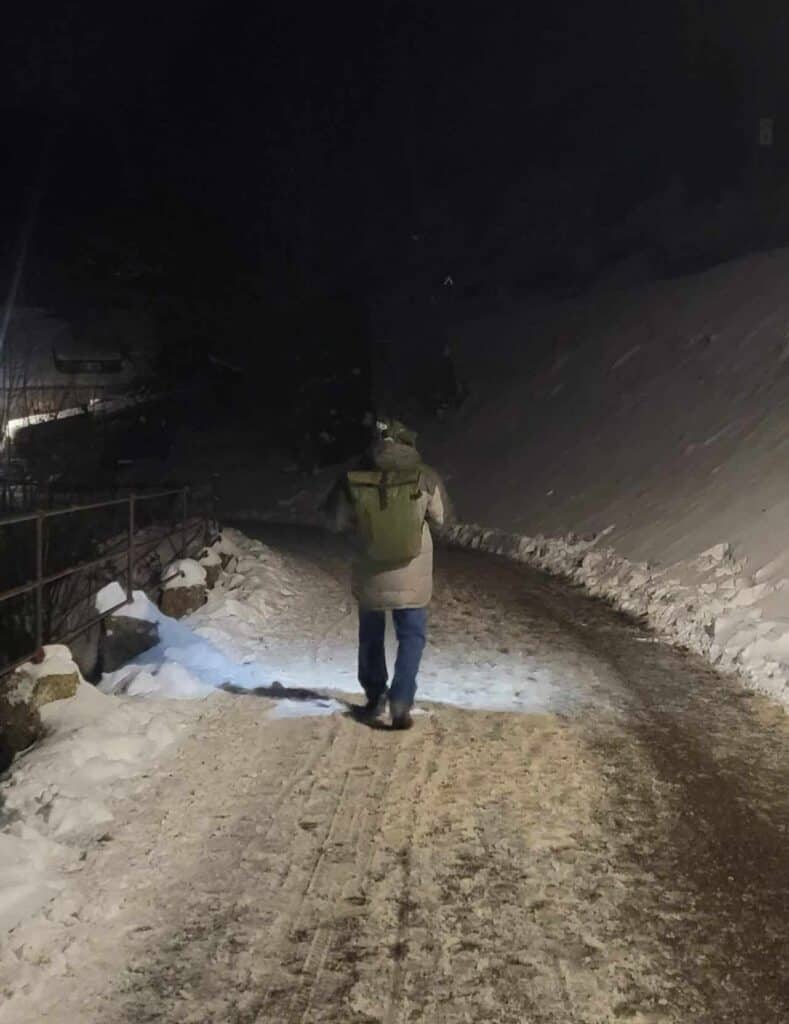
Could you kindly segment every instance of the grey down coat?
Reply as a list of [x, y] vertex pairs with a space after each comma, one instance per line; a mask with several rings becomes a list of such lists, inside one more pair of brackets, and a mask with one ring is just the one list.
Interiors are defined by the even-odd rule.
[[[405, 470], [419, 468], [422, 477], [424, 492], [420, 500], [424, 517], [421, 552], [415, 559], [399, 565], [383, 565], [372, 561], [360, 550], [356, 551], [352, 568], [352, 592], [360, 606], [367, 610], [388, 610], [425, 607], [431, 602], [433, 583], [433, 542], [429, 524], [442, 525], [445, 517], [445, 503], [442, 496], [443, 485], [435, 472], [422, 464], [420, 454], [413, 446], [395, 442], [381, 442], [371, 453], [371, 467], [383, 470]], [[343, 477], [330, 494], [326, 507], [330, 528], [336, 532], [353, 532], [356, 524], [353, 505]]]

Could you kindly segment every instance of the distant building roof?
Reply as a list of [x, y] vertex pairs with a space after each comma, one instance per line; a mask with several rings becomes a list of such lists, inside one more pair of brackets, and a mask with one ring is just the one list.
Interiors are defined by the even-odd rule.
[[132, 370], [113, 338], [75, 338], [71, 325], [43, 309], [24, 307], [14, 311], [10, 324], [3, 358], [12, 378], [22, 379], [31, 386], [50, 386], [79, 384], [85, 386], [108, 384], [121, 386], [127, 376], [131, 378]]

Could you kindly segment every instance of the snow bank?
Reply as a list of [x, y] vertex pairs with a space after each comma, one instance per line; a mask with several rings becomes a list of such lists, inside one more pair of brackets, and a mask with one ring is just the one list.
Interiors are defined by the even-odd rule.
[[43, 741], [16, 759], [12, 773], [0, 788], [0, 932], [9, 929], [65, 887], [68, 872], [78, 870], [85, 847], [102, 834], [113, 819], [111, 801], [139, 788], [145, 767], [161, 755], [175, 740], [186, 721], [175, 707], [107, 697], [82, 680], [75, 697], [47, 705], [40, 711], [47, 733]]
[[597, 547], [604, 534], [584, 540], [572, 535], [557, 538], [531, 537], [499, 531], [464, 523], [444, 531], [448, 542], [501, 555], [581, 584], [593, 596], [605, 598], [621, 610], [644, 620], [664, 638], [698, 653], [724, 672], [736, 672], [756, 689], [789, 705], [789, 635], [785, 622], [765, 619], [758, 605], [771, 596], [782, 598], [787, 585], [785, 579], [754, 585], [727, 545], [718, 545], [701, 554], [697, 559], [663, 570], [628, 561], [610, 547]]
[[[270, 649], [270, 620], [273, 614], [287, 613], [300, 584], [283, 558], [263, 545], [236, 531], [225, 531], [222, 539], [214, 548], [226, 558], [230, 572], [223, 575], [204, 606], [184, 619], [176, 620], [165, 615], [141, 592], [134, 592], [132, 605], [121, 609], [125, 616], [132, 609], [135, 616], [158, 624], [160, 643], [114, 673], [105, 674], [98, 688], [104, 693], [189, 699], [204, 698], [216, 688], [228, 683], [248, 689], [290, 680], [292, 676], [281, 657], [272, 655]], [[100, 594], [100, 601], [111, 607], [121, 588], [114, 583]], [[205, 570], [194, 561], [177, 580], [194, 578], [194, 569]], [[288, 662], [301, 658], [296, 642], [289, 654]]]
[[738, 671], [751, 686], [789, 701], [789, 295], [789, 249], [733, 262], [698, 275], [624, 292], [601, 292], [567, 302], [517, 308], [453, 327], [450, 334], [459, 374], [470, 386], [471, 395], [462, 410], [425, 431], [426, 456], [444, 472], [461, 521], [484, 524], [455, 531], [455, 540], [505, 552], [571, 578], [623, 608], [645, 616], [664, 637], [696, 650], [721, 669]]
[[[171, 747], [187, 724], [199, 713], [195, 700], [205, 698], [225, 682], [248, 688], [270, 684], [280, 674], [268, 654], [267, 625], [275, 612], [287, 618], [301, 582], [282, 558], [257, 541], [235, 534], [224, 539], [220, 552], [236, 562], [237, 571], [224, 575], [201, 612], [179, 621], [167, 617], [139, 590], [118, 613], [157, 624], [161, 642], [115, 673], [105, 675], [98, 689], [81, 681], [75, 697], [45, 706], [41, 713], [47, 734], [44, 740], [15, 760], [12, 773], [0, 787], [0, 932], [11, 928], [66, 886], [69, 872], [80, 870], [85, 849], [111, 827], [113, 800], [143, 791], [145, 769]], [[274, 706], [273, 717], [334, 714], [343, 706], [329, 698], [306, 701], [283, 700]], [[78, 672], [66, 647], [47, 647], [43, 664], [25, 666], [32, 676]], [[122, 602], [126, 592], [115, 582], [98, 593], [95, 606], [102, 612]], [[193, 579], [200, 566], [180, 563], [185, 572], [178, 580]]]
[[[157, 623], [161, 642], [114, 673], [105, 674], [99, 686], [103, 693], [136, 696], [158, 696], [176, 699], [204, 698], [225, 682], [248, 688], [269, 684], [272, 680], [271, 669], [259, 661], [266, 623], [268, 595], [283, 589], [282, 573], [265, 573], [264, 546], [233, 531], [211, 549], [237, 561], [242, 558], [244, 572], [235, 572], [223, 578], [202, 609], [180, 621], [164, 615], [143, 592], [134, 592], [132, 604], [123, 608], [121, 613]], [[170, 567], [167, 575], [174, 575], [172, 586], [186, 586], [206, 570], [193, 560], [183, 560]], [[118, 583], [107, 586], [100, 594], [97, 604], [111, 607], [121, 591]]]

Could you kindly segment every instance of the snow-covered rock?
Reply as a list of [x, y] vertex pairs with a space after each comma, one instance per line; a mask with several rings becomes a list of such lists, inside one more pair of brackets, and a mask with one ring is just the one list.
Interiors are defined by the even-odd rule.
[[230, 572], [232, 572], [242, 552], [230, 532], [225, 530], [210, 548], [210, 550], [219, 556], [224, 570]]
[[95, 598], [95, 609], [101, 614], [111, 609], [118, 609], [106, 617], [100, 643], [101, 647], [101, 664], [104, 672], [114, 672], [137, 656], [159, 644], [159, 637], [156, 608], [143, 592], [134, 592], [131, 601], [126, 602], [126, 593], [118, 582], [113, 582], [102, 589]]
[[14, 671], [8, 679], [3, 681], [3, 691], [9, 704], [29, 703], [38, 708], [55, 700], [67, 699], [75, 694], [80, 680], [79, 670], [72, 658], [69, 649], [62, 645], [49, 645], [43, 648], [42, 657], [25, 663]]
[[[271, 612], [291, 600], [295, 584], [281, 558], [260, 543], [233, 531], [226, 531], [222, 546], [241, 567], [241, 571], [221, 578], [217, 586], [205, 596], [199, 608], [179, 618], [166, 614], [168, 595], [188, 594], [188, 588], [174, 587], [167, 591], [159, 609], [140, 592], [135, 592], [133, 604], [122, 608], [124, 615], [131, 609], [133, 614], [156, 624], [160, 643], [136, 657], [127, 665], [105, 674], [100, 684], [101, 692], [134, 696], [158, 696], [179, 699], [204, 698], [225, 682], [249, 688], [272, 683], [272, 668], [259, 656], [266, 645], [267, 625]], [[111, 608], [120, 591], [120, 586], [113, 592], [109, 587], [103, 599]]]
[[102, 637], [102, 666], [104, 672], [113, 672], [139, 655], [157, 646], [159, 642], [158, 624], [132, 617], [113, 615], [106, 620], [105, 631]]
[[67, 647], [60, 645], [51, 645], [43, 648], [43, 657], [39, 660], [25, 663], [9, 675], [0, 680], [0, 770], [7, 768], [16, 754], [30, 746], [44, 733], [40, 713], [42, 707], [55, 701], [65, 700], [74, 696], [80, 683], [81, 675]]
[[213, 589], [218, 581], [223, 568], [223, 560], [220, 553], [215, 545], [204, 550], [199, 557], [199, 564], [204, 568], [206, 575], [206, 583], [209, 590]]
[[[11, 764], [16, 754], [33, 744], [44, 732], [38, 708], [32, 700], [27, 679], [19, 679], [18, 674], [14, 673], [2, 680], [0, 692], [0, 772], [6, 770]], [[20, 685], [28, 686], [28, 693], [26, 699], [18, 699]]]
[[166, 567], [162, 574], [162, 589], [169, 590], [206, 586], [206, 576], [205, 569], [195, 559], [182, 559], [172, 563]]
[[[70, 698], [76, 693], [80, 680], [79, 670], [72, 657], [69, 648], [63, 645], [49, 645], [43, 648], [43, 659], [25, 663], [17, 671], [17, 676], [29, 680], [33, 702], [39, 708], [53, 701]], [[20, 695], [25, 687], [23, 683], [19, 690]]]
[[172, 618], [179, 619], [195, 611], [207, 602], [207, 577], [206, 570], [198, 561], [191, 559], [182, 559], [170, 564], [162, 574], [161, 608], [164, 614]]

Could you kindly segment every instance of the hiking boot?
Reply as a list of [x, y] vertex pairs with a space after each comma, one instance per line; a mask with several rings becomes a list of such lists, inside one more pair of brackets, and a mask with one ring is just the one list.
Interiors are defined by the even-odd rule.
[[369, 698], [364, 706], [357, 708], [355, 713], [358, 718], [363, 721], [373, 721], [383, 715], [386, 710], [388, 696], [386, 692], [375, 698]]
[[395, 730], [406, 730], [411, 728], [413, 724], [410, 708], [406, 705], [400, 704], [391, 704], [391, 728]]

